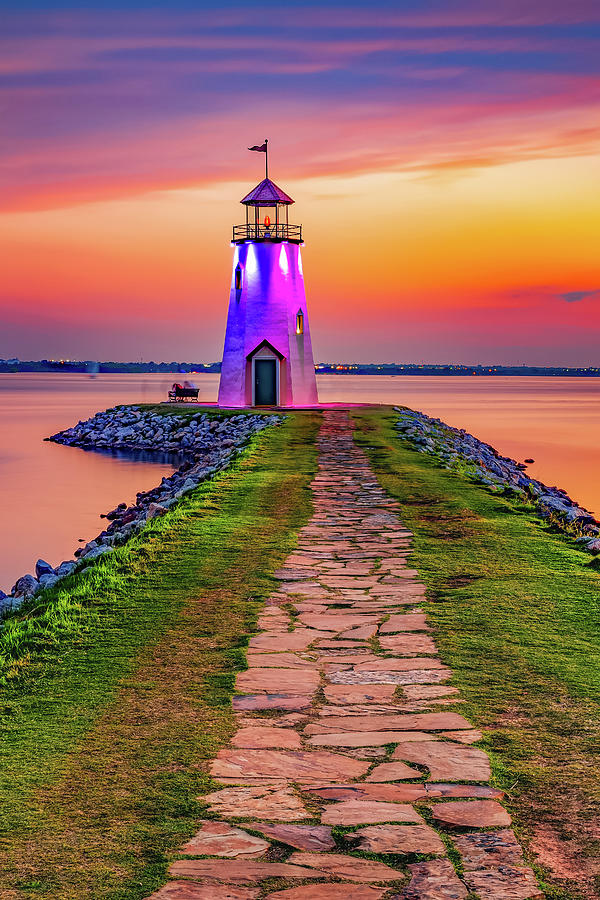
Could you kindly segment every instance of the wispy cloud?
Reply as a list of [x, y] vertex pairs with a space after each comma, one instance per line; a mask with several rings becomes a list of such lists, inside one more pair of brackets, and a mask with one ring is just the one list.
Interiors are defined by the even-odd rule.
[[3, 208], [44, 206], [155, 188], [159, 189], [239, 177], [244, 158], [242, 148], [259, 123], [294, 176], [392, 170], [457, 177], [468, 170], [516, 160], [592, 153], [600, 147], [600, 7], [590, 0], [505, 0], [501, 5], [463, 0], [450, 11], [438, 0], [426, 8], [395, 10], [377, 0], [367, 11], [359, 0], [308, 7], [292, 1], [274, 15], [272, 5], [231, 7], [224, 11], [176, 7], [140, 13], [124, 4], [115, 9], [14, 12], [4, 17], [0, 51], [0, 110], [10, 126], [3, 137], [0, 195]]
[[590, 290], [575, 290], [569, 291], [559, 294], [560, 299], [561, 299], [568, 303], [576, 303], [586, 299], [595, 298], [600, 297], [600, 289], [594, 289]]

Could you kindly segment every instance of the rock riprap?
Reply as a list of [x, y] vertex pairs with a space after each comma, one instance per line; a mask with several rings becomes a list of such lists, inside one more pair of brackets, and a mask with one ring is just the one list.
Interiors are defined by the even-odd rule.
[[223, 470], [253, 435], [265, 428], [280, 423], [284, 417], [277, 415], [245, 414], [230, 415], [201, 412], [189, 415], [163, 413], [128, 406], [97, 413], [93, 417], [46, 439], [54, 442], [83, 449], [129, 453], [169, 454], [178, 467], [172, 475], [163, 478], [160, 485], [148, 491], [138, 493], [134, 505], [120, 504], [104, 516], [109, 522], [108, 527], [95, 538], [75, 550], [74, 559], [64, 561], [56, 569], [44, 560], [37, 560], [35, 575], [27, 574], [18, 579], [9, 596], [0, 591], [0, 612], [13, 608], [81, 568], [125, 542], [151, 519], [162, 515], [182, 497], [219, 471]]
[[493, 491], [508, 491], [532, 503], [540, 516], [551, 521], [577, 540], [583, 548], [593, 553], [600, 553], [600, 524], [589, 511], [581, 507], [562, 489], [548, 486], [525, 474], [525, 464], [503, 456], [494, 448], [465, 431], [448, 425], [440, 420], [410, 409], [396, 408], [398, 418], [395, 426], [400, 436], [419, 452], [427, 453], [437, 459], [444, 468], [457, 470]]
[[[199, 830], [175, 855], [168, 884], [153, 894], [151, 900], [201, 900], [205, 897], [255, 897], [285, 900], [430, 900], [460, 900], [475, 891], [487, 900], [542, 897], [511, 829], [500, 791], [492, 786], [488, 756], [476, 745], [482, 736], [460, 712], [460, 694], [448, 684], [452, 672], [439, 663], [433, 632], [427, 622], [425, 592], [416, 572], [408, 566], [412, 535], [400, 523], [397, 504], [378, 485], [363, 453], [355, 446], [347, 413], [326, 411], [319, 439], [319, 470], [313, 482], [314, 515], [301, 531], [297, 547], [275, 576], [277, 583], [258, 620], [259, 632], [249, 640], [248, 670], [238, 675], [233, 707], [238, 727], [230, 746], [220, 751], [210, 770], [218, 789], [197, 799], [214, 819], [199, 818]], [[453, 840], [464, 864], [459, 876], [446, 849]]]

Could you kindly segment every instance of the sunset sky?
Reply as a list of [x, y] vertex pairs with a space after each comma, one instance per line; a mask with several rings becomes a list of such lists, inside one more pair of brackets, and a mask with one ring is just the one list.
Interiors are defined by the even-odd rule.
[[2, 115], [0, 182], [0, 356], [212, 361], [221, 357], [231, 271], [230, 226], [244, 220], [239, 200], [262, 176], [263, 157], [245, 149], [269, 137], [271, 177], [296, 200], [289, 219], [304, 225], [303, 258], [316, 360], [600, 365], [600, 4], [595, 0], [458, 0], [454, 2], [235, 2], [222, 8], [200, 2], [150, 6], [138, 2], [57, 4], [23, 1], [0, 13], [0, 108]]

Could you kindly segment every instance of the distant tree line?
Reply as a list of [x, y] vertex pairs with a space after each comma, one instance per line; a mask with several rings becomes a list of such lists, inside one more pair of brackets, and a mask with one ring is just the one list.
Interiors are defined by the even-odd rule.
[[25, 361], [12, 359], [8, 360], [0, 359], [0, 372], [37, 372], [126, 373], [161, 373], [178, 374], [201, 373], [220, 373], [221, 363], [183, 363], [175, 361], [169, 362], [106, 362], [71, 360], [53, 360]]
[[482, 365], [470, 366], [459, 364], [402, 364], [398, 363], [376, 364], [346, 364], [333, 363], [329, 364], [320, 364], [315, 367], [319, 374], [350, 374], [403, 376], [401, 375], [471, 376], [600, 376], [600, 367], [571, 367]]
[[[441, 376], [568, 376], [589, 377], [600, 376], [600, 367], [571, 367], [483, 365], [469, 366], [458, 364], [403, 364], [397, 363], [375, 364], [357, 364], [330, 363], [316, 365], [317, 374], [356, 375], [382, 375], [401, 376], [406, 375]], [[52, 360], [24, 361], [14, 359], [0, 359], [0, 373], [15, 372], [45, 372], [124, 373], [140, 374], [147, 373], [189, 374], [220, 373], [221, 363], [149, 362], [106, 362], [67, 360]]]

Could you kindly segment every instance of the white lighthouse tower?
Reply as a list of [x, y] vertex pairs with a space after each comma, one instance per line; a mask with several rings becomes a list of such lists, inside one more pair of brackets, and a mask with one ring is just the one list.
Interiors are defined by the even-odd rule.
[[289, 223], [289, 207], [294, 201], [266, 176], [241, 202], [246, 209], [245, 224], [233, 226], [233, 265], [229, 305], [218, 400], [221, 407], [276, 406], [314, 406], [318, 400], [301, 259], [302, 226]]

